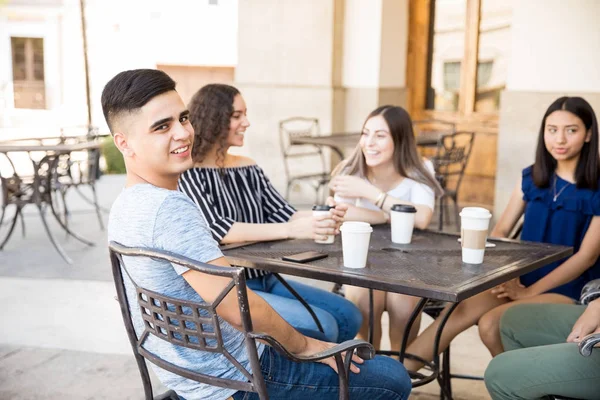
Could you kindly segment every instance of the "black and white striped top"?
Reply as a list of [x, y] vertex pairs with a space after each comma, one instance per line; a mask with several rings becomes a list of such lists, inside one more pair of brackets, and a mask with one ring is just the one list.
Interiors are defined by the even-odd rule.
[[[257, 165], [223, 168], [193, 168], [183, 173], [179, 179], [178, 188], [195, 202], [202, 212], [215, 239], [220, 242], [235, 222], [252, 223], [276, 223], [287, 222], [296, 211], [272, 185], [262, 169]], [[265, 271], [246, 269], [246, 276], [250, 279], [269, 274]]]

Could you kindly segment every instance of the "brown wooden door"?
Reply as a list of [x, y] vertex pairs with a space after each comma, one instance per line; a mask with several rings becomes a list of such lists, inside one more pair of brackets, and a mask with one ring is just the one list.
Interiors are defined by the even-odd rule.
[[408, 96], [408, 107], [414, 119], [436, 119], [454, 122], [458, 130], [474, 131], [476, 135], [474, 146], [459, 194], [460, 205], [474, 204], [493, 207], [496, 167], [496, 158], [499, 104], [501, 92], [504, 88], [507, 67], [510, 59], [510, 26], [512, 15], [512, 0], [410, 0], [410, 14], [407, 76]]

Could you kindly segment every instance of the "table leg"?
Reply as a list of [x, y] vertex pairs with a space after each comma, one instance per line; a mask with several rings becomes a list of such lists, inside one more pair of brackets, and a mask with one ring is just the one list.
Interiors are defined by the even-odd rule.
[[[445, 326], [449, 318], [452, 313], [460, 303], [458, 302], [452, 304], [441, 320], [437, 330], [434, 342], [433, 357], [433, 362], [439, 372], [440, 367], [439, 356], [439, 346], [442, 333]], [[440, 385], [441, 391], [441, 396], [442, 400], [452, 400], [452, 396], [450, 382], [451, 376], [449, 371], [442, 371], [442, 374], [438, 374], [438, 381]], [[447, 369], [449, 367], [449, 363], [446, 366]]]
[[[15, 205], [16, 209], [15, 214], [13, 219], [10, 223], [10, 226], [7, 234], [0, 244], [0, 250], [2, 250], [5, 245], [11, 237], [19, 217], [23, 218], [21, 212], [21, 208], [19, 205]], [[0, 227], [4, 218], [6, 207], [3, 207], [2, 212], [2, 218], [0, 218]]]
[[72, 260], [68, 256], [62, 247], [56, 241], [51, 231], [50, 230], [45, 217], [45, 211], [41, 202], [37, 202], [36, 204], [38, 208], [43, 225], [48, 236], [50, 240], [54, 247], [61, 256], [68, 264], [72, 264]]

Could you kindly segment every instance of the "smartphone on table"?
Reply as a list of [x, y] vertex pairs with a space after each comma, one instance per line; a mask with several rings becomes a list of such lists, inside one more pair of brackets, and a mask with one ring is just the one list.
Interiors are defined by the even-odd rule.
[[287, 261], [301, 263], [305, 263], [325, 258], [329, 255], [322, 253], [314, 251], [308, 251], [304, 252], [287, 256], [282, 257], [282, 260]]

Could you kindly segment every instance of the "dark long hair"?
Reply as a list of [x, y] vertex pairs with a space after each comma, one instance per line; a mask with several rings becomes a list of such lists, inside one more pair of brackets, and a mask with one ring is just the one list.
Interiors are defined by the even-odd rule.
[[217, 147], [217, 165], [219, 165], [219, 161], [224, 161], [227, 141], [233, 109], [233, 104], [235, 96], [240, 94], [239, 90], [232, 86], [224, 84], [210, 84], [201, 88], [193, 97], [188, 106], [190, 113], [190, 121], [194, 129], [194, 142], [192, 150], [192, 157], [195, 162], [200, 163], [211, 149], [216, 145]]
[[538, 187], [545, 188], [550, 186], [550, 179], [554, 175], [557, 164], [557, 162], [548, 151], [546, 148], [544, 138], [546, 120], [549, 115], [556, 111], [561, 110], [567, 111], [577, 116], [584, 124], [586, 132], [591, 132], [591, 137], [589, 142], [585, 142], [581, 150], [579, 159], [575, 174], [576, 184], [578, 188], [588, 188], [594, 190], [598, 190], [598, 180], [600, 176], [600, 161], [598, 131], [598, 124], [596, 116], [590, 104], [584, 99], [580, 97], [565, 97], [557, 98], [547, 109], [542, 120], [538, 139], [535, 162], [533, 166], [532, 174], [534, 182]]
[[[365, 120], [363, 127], [370, 118], [377, 116], [382, 116], [389, 127], [394, 146], [394, 152], [392, 156], [394, 166], [397, 172], [403, 177], [407, 177], [432, 188], [437, 196], [443, 195], [443, 191], [438, 182], [426, 168], [421, 157], [418, 153], [414, 136], [412, 121], [407, 111], [400, 107], [389, 105], [385, 105], [379, 107], [370, 113]], [[362, 177], [367, 177], [367, 167], [363, 153], [359, 143], [346, 163], [333, 171], [333, 174], [342, 173], [350, 175], [357, 174]]]

